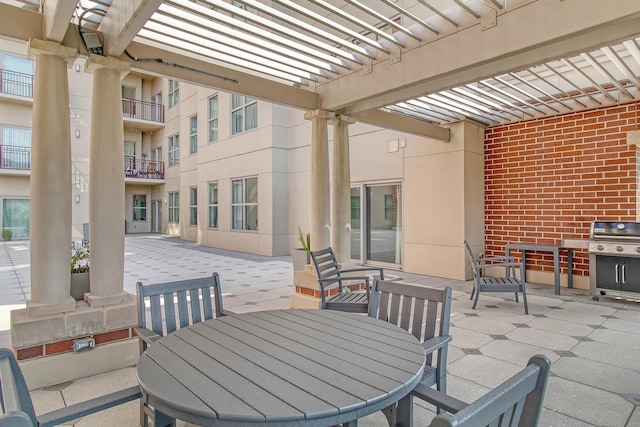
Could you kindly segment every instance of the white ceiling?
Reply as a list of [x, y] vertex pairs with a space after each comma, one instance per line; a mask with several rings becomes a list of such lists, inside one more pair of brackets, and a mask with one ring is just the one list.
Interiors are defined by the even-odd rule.
[[[592, 13], [600, 15], [603, 2], [568, 0], [247, 0], [197, 0], [79, 0], [70, 21], [86, 29], [104, 32], [107, 53], [114, 56], [127, 55], [135, 65], [154, 62], [175, 67], [182, 66], [185, 73], [201, 72], [209, 77], [229, 79], [220, 86], [239, 81], [234, 72], [256, 77], [259, 81], [321, 94], [326, 87], [340, 88], [341, 78], [352, 86], [376, 71], [384, 61], [402, 63], [410, 54], [427, 45], [446, 46], [442, 56], [453, 57], [450, 61], [463, 63], [465, 58], [456, 58], [450, 51], [473, 51], [474, 38], [466, 37], [464, 49], [455, 43], [445, 44], [466, 32], [483, 36], [490, 31], [505, 31], [497, 40], [508, 48], [512, 32], [502, 30], [510, 12], [526, 11], [532, 17], [546, 16], [541, 28], [564, 13], [584, 12], [585, 21], [596, 20], [587, 8], [597, 4]], [[550, 50], [547, 58], [532, 65], [517, 66], [487, 77], [484, 65], [478, 66], [476, 79], [460, 78], [463, 84], [441, 84], [438, 88], [403, 98], [401, 86], [392, 97], [384, 87], [374, 109], [439, 125], [467, 118], [492, 126], [639, 100], [640, 84], [640, 26], [637, 33], [623, 39], [608, 38], [608, 43], [577, 51], [565, 46], [566, 55], [558, 57]], [[616, 7], [624, 5], [635, 19], [640, 13], [640, 3], [635, 0], [617, 0]], [[403, 80], [416, 70], [400, 68], [383, 78]], [[196, 64], [206, 64], [206, 69], [170, 61], [164, 57], [193, 58]], [[42, 12], [37, 0], [10, 0], [14, 4]], [[566, 21], [567, 34], [580, 34], [589, 28], [580, 29], [580, 18], [577, 23]], [[465, 76], [474, 76], [474, 70], [461, 68]], [[439, 58], [423, 59], [426, 68]], [[256, 87], [255, 97], [269, 98]], [[225, 74], [212, 73], [209, 68], [214, 66]], [[362, 83], [366, 90], [375, 91], [376, 87]], [[477, 49], [499, 48], [480, 44]], [[561, 31], [547, 27], [546, 32]], [[150, 51], [157, 55], [145, 57]]]

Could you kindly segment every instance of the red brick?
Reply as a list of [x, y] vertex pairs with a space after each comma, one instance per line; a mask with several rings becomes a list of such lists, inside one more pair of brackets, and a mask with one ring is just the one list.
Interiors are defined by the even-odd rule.
[[19, 349], [16, 350], [16, 357], [18, 361], [44, 356], [44, 350], [42, 345], [41, 345], [31, 347]]
[[[46, 344], [45, 347], [46, 355], [49, 355], [73, 351], [73, 343], [74, 339], [70, 339], [68, 340], [60, 341]], [[79, 339], [80, 338], [74, 338]]]
[[102, 344], [115, 341], [126, 339], [130, 337], [130, 333], [129, 328], [118, 330], [94, 335], [96, 345]]

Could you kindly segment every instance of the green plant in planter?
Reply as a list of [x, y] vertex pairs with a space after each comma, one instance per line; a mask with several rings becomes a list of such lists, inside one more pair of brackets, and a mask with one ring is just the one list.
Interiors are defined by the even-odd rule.
[[88, 247], [84, 246], [73, 252], [71, 260], [71, 274], [84, 273], [89, 271], [89, 260], [90, 256]]
[[298, 226], [298, 239], [300, 242], [302, 246], [302, 250], [309, 252], [310, 250], [310, 233], [308, 233], [304, 236], [301, 230], [300, 226]]
[[2, 236], [5, 241], [7, 241], [11, 240], [12, 236], [12, 231], [9, 229], [3, 229], [2, 232]]

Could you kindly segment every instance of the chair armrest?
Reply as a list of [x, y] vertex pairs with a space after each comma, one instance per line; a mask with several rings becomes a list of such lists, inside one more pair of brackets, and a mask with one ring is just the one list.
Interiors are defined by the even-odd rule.
[[476, 267], [480, 269], [483, 269], [497, 267], [516, 267], [521, 268], [523, 263], [519, 262], [505, 262], [503, 263], [490, 264], [482, 265], [477, 265]]
[[354, 272], [373, 271], [377, 271], [381, 279], [385, 279], [384, 278], [383, 268], [375, 267], [361, 267], [363, 268], [359, 268], [340, 270], [340, 274]]
[[444, 336], [440, 336], [429, 339], [421, 344], [422, 345], [427, 355], [432, 353], [448, 345], [448, 344], [452, 339], [452, 337], [448, 335]]
[[149, 329], [135, 326], [134, 330], [139, 338], [141, 340], [149, 345], [153, 344], [161, 338], [162, 338], [160, 335]]
[[58, 425], [74, 419], [88, 415], [131, 401], [141, 398], [140, 386], [134, 386], [129, 388], [92, 399], [52, 411], [37, 417], [40, 427], [50, 427]]
[[497, 257], [492, 257], [480, 258], [476, 260], [480, 263], [488, 261], [491, 262], [499, 261], [502, 262], [513, 262], [515, 261], [515, 257], [509, 256], [495, 256]]
[[458, 399], [440, 392], [435, 389], [419, 383], [418, 386], [412, 391], [412, 395], [434, 405], [438, 408], [443, 409], [450, 413], [455, 413], [463, 409], [468, 406], [468, 404]]

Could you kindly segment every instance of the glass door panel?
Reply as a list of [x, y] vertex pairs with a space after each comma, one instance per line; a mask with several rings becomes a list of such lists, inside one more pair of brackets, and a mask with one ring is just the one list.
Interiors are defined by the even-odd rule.
[[351, 190], [351, 258], [360, 261], [361, 259], [361, 197], [360, 195], [361, 187], [353, 187]]
[[365, 187], [366, 199], [366, 222], [365, 226], [366, 244], [366, 262], [370, 261], [395, 264], [402, 264], [402, 234], [401, 189], [400, 185], [380, 185]]

